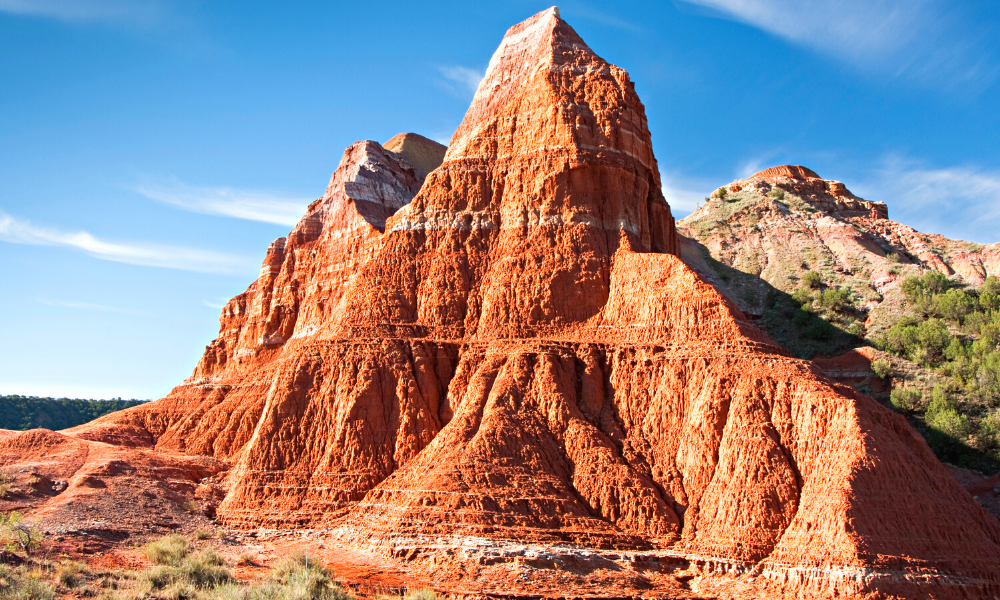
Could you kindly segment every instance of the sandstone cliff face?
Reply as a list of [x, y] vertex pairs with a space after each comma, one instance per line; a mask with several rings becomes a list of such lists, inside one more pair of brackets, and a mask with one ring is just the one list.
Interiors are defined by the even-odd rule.
[[[531, 592], [531, 583], [510, 581], [509, 569], [526, 568], [522, 557], [464, 560], [468, 546], [563, 542], [590, 548], [647, 549], [658, 573], [687, 565], [692, 572], [656, 593], [677, 593], [692, 576], [711, 595], [738, 596], [733, 586], [743, 581], [774, 597], [921, 593], [926, 582], [936, 597], [985, 597], [1000, 590], [1000, 527], [957, 485], [904, 420], [866, 397], [830, 381], [811, 363], [791, 358], [747, 320], [739, 309], [681, 261], [679, 240], [660, 186], [643, 109], [626, 72], [601, 60], [551, 8], [508, 30], [441, 165], [419, 182], [426, 162], [406, 159], [407, 144], [359, 142], [348, 149], [326, 192], [288, 236], [270, 247], [259, 280], [224, 308], [220, 333], [190, 378], [163, 400], [99, 420], [69, 434], [231, 460], [220, 516], [227, 524], [323, 527], [341, 547], [410, 558], [443, 589], [488, 593]], [[634, 567], [588, 552], [575, 554], [580, 578], [599, 571], [606, 585], [648, 586]], [[505, 578], [475, 578], [497, 561], [507, 564]], [[827, 186], [830, 195], [862, 210], [878, 210]]]

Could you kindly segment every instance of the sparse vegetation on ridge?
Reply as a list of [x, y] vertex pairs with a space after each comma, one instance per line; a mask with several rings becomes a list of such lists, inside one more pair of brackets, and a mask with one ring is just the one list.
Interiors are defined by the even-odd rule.
[[902, 284], [909, 313], [893, 327], [874, 340], [879, 348], [913, 362], [944, 377], [944, 381], [934, 386], [929, 394], [913, 388], [898, 387], [892, 391], [891, 404], [913, 419], [939, 457], [964, 467], [990, 472], [1000, 469], [1000, 280], [991, 276], [977, 289], [968, 288], [931, 270], [921, 277], [908, 277]]
[[[878, 248], [847, 255], [814, 233], [818, 218], [828, 215], [805, 199], [774, 185], [745, 187], [737, 192], [717, 193], [703, 209], [680, 223], [694, 239], [706, 242], [701, 248], [702, 258], [722, 288], [777, 342], [800, 358], [831, 357], [868, 343], [896, 356], [895, 362], [875, 361], [871, 368], [890, 390], [876, 394], [866, 386], [861, 389], [906, 415], [943, 461], [991, 474], [1000, 469], [1000, 357], [1000, 325], [995, 320], [1000, 308], [1000, 288], [993, 277], [977, 290], [926, 267], [922, 261], [866, 223], [832, 215], [843, 224], [875, 238]], [[927, 249], [945, 260], [950, 252], [973, 250], [969, 243], [927, 237]], [[805, 243], [788, 246], [769, 236], [768, 228], [778, 225], [784, 235], [796, 236]], [[898, 286], [873, 285], [880, 271], [904, 279]]]

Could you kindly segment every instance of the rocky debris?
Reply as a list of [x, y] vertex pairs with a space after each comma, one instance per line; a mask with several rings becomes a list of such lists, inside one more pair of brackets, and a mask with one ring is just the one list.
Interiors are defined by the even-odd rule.
[[[59, 435], [50, 432], [32, 460], [71, 482], [77, 514], [111, 519], [100, 499], [142, 481], [156, 494], [115, 497], [120, 504], [196, 496], [207, 477], [229, 490], [216, 511], [223, 522], [291, 546], [321, 540], [330, 559], [369, 565], [368, 578], [397, 573], [452, 594], [548, 597], [693, 597], [697, 595], [776, 597], [882, 596], [987, 597], [1000, 591], [1000, 527], [962, 490], [903, 418], [824, 375], [814, 363], [791, 358], [747, 319], [737, 306], [680, 260], [681, 245], [662, 191], [642, 105], [626, 72], [600, 59], [552, 8], [509, 29], [440, 165], [422, 179], [404, 141], [394, 151], [366, 141], [348, 148], [325, 193], [287, 237], [270, 246], [259, 279], [223, 309], [220, 332], [189, 379], [164, 398]], [[135, 474], [102, 475], [110, 491], [86, 495], [73, 484], [113, 457], [137, 468]], [[877, 210], [824, 183], [830, 201], [854, 212]], [[93, 440], [141, 440], [145, 429], [156, 449]], [[161, 528], [195, 518], [174, 512]], [[65, 518], [47, 504], [37, 512], [49, 519]], [[23, 450], [29, 438], [0, 438]]]

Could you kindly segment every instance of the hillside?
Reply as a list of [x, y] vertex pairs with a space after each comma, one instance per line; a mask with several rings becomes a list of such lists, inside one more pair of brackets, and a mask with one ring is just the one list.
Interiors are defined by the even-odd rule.
[[863, 345], [878, 348], [872, 356], [888, 363], [880, 368], [886, 377], [855, 381], [861, 388], [907, 416], [943, 460], [992, 474], [1000, 469], [1000, 389], [995, 382], [999, 363], [994, 330], [1000, 323], [996, 297], [1000, 267], [1000, 244], [981, 245], [923, 233], [889, 219], [887, 204], [858, 198], [841, 183], [824, 179], [805, 167], [786, 165], [765, 170], [717, 189], [698, 210], [678, 223], [685, 261], [710, 280], [777, 341], [802, 358], [831, 357]]

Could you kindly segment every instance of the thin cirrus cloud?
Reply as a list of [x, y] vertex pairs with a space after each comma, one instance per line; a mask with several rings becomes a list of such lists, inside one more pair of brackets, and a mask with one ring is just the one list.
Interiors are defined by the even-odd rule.
[[951, 239], [962, 239], [980, 243], [1000, 243], [1000, 171], [967, 166], [932, 168], [916, 160], [900, 156], [890, 156], [883, 160], [880, 167], [854, 187], [856, 192], [867, 199], [886, 202], [892, 219], [907, 224], [922, 232], [942, 234]]
[[700, 205], [703, 199], [718, 187], [718, 182], [714, 183], [706, 179], [675, 174], [669, 174], [661, 173], [661, 188], [664, 196], [671, 208], [671, 212], [675, 218], [680, 219], [685, 217], [695, 211]]
[[143, 316], [149, 316], [149, 313], [93, 303], [74, 301], [59, 300], [39, 299], [39, 303], [49, 306], [59, 308], [66, 308], [79, 311], [111, 313], [128, 315]]
[[983, 89], [992, 83], [998, 72], [996, 63], [984, 48], [988, 32], [978, 30], [957, 6], [938, 0], [677, 0], [678, 6], [691, 5], [707, 9], [708, 14], [737, 21], [761, 29], [786, 40], [844, 60], [863, 70], [875, 70], [882, 74], [906, 77], [930, 84], [975, 91]]
[[14, 218], [0, 211], [0, 241], [17, 244], [64, 247], [81, 251], [94, 258], [130, 264], [225, 275], [244, 276], [256, 270], [255, 261], [246, 257], [199, 249], [166, 245], [119, 243], [102, 240], [85, 231], [67, 232], [52, 228], [36, 226], [27, 221]]
[[154, 20], [162, 14], [163, 6], [155, 0], [0, 0], [0, 12], [25, 16], [48, 18], [66, 21], [147, 22]]
[[196, 213], [236, 218], [287, 226], [295, 226], [305, 213], [310, 201], [302, 198], [291, 198], [255, 191], [224, 187], [196, 187], [174, 182], [170, 185], [140, 185], [133, 188], [137, 192], [153, 200]]
[[447, 81], [448, 88], [462, 95], [473, 94], [477, 91], [478, 87], [484, 76], [484, 71], [462, 66], [441, 66], [437, 68], [439, 72]]

